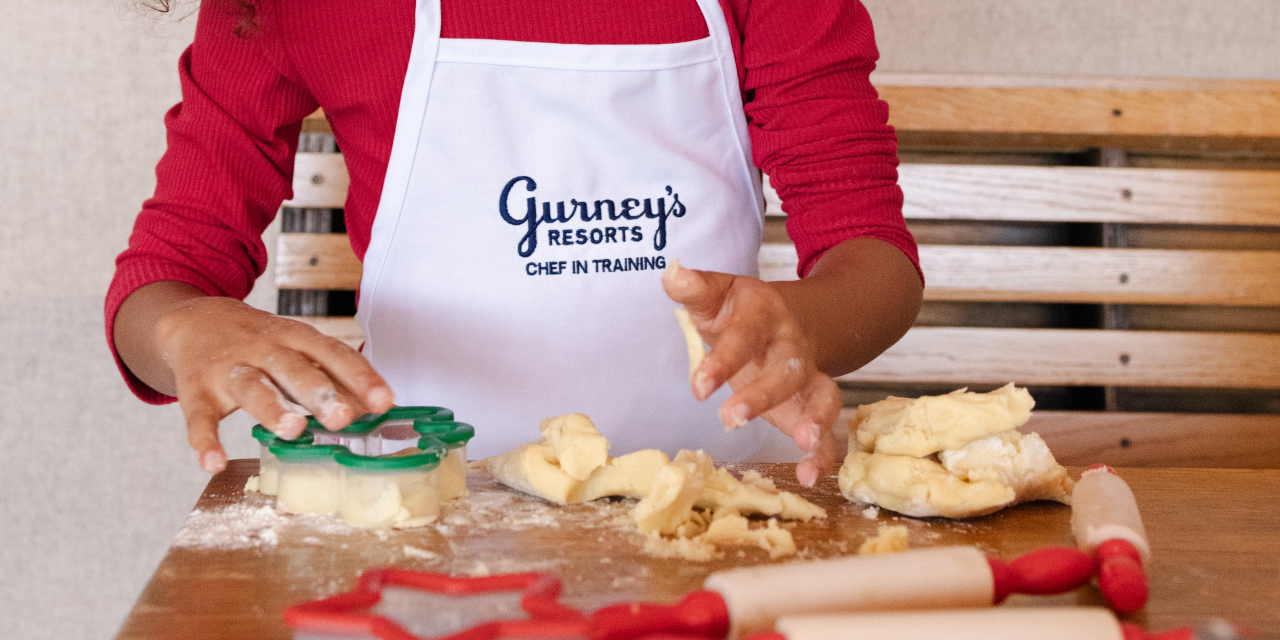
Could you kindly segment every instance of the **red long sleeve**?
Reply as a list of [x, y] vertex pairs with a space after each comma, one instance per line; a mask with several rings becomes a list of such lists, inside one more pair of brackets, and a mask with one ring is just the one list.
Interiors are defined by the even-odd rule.
[[[168, 149], [157, 168], [157, 190], [139, 215], [127, 250], [117, 258], [117, 271], [106, 300], [107, 336], [114, 353], [113, 321], [121, 302], [137, 288], [160, 279], [187, 282], [208, 294], [244, 298], [267, 263], [261, 235], [291, 191], [292, 162], [301, 120], [318, 107], [324, 107], [352, 178], [344, 216], [353, 247], [361, 258], [367, 247], [392, 144], [400, 94], [412, 43], [415, 1], [401, 0], [373, 5], [342, 0], [261, 0], [256, 35], [245, 40], [234, 35], [238, 17], [219, 2], [208, 0], [201, 7], [195, 40], [180, 61], [183, 101], [167, 114]], [[781, 195], [804, 275], [824, 250], [849, 238], [869, 235], [892, 243], [916, 262], [915, 246], [901, 218], [901, 193], [896, 184], [896, 140], [867, 77], [877, 56], [869, 16], [860, 3], [841, 0], [720, 0], [734, 43], [755, 160]], [[651, 0], [638, 4], [607, 0], [443, 0], [441, 36], [588, 44], [645, 44], [695, 40], [708, 35], [705, 22], [694, 0]], [[117, 358], [117, 364], [136, 395], [150, 403], [173, 401], [134, 378]]]

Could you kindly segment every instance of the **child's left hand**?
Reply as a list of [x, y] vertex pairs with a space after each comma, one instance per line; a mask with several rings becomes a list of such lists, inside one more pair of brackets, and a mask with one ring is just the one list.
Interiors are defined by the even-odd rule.
[[814, 346], [775, 288], [756, 278], [676, 267], [663, 274], [663, 287], [672, 300], [684, 305], [711, 351], [691, 375], [693, 394], [703, 401], [727, 381], [735, 393], [720, 406], [719, 416], [727, 428], [735, 428], [760, 416], [791, 437], [805, 454], [797, 467], [797, 479], [808, 488], [834, 463], [835, 447], [833, 428], [842, 405], [841, 391], [831, 377], [819, 371], [814, 361]]

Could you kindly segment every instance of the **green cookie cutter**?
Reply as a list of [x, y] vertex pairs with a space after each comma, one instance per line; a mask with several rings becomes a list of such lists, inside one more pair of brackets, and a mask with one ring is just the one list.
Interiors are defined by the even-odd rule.
[[418, 425], [433, 422], [447, 422], [455, 419], [452, 410], [443, 407], [429, 406], [407, 406], [403, 407], [395, 407], [382, 414], [367, 414], [355, 420], [348, 426], [336, 431], [331, 431], [323, 426], [314, 416], [308, 416], [306, 431], [313, 433], [323, 433], [333, 435], [358, 437], [367, 435], [384, 423], [389, 421], [412, 420], [416, 429]]

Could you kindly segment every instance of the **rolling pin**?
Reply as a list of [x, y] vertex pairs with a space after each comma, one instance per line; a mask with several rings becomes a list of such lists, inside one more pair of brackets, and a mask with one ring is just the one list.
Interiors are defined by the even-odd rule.
[[1095, 558], [1099, 589], [1109, 606], [1120, 612], [1132, 612], [1142, 608], [1148, 599], [1148, 588], [1144, 565], [1150, 558], [1150, 547], [1134, 495], [1128, 485], [1107, 465], [1094, 465], [1085, 470], [1072, 493], [1072, 529], [1079, 549]]
[[749, 640], [906, 640], [1024, 640], [1028, 638], [1039, 640], [1238, 640], [1242, 638], [1234, 627], [1217, 619], [1197, 629], [1183, 628], [1159, 634], [1151, 634], [1132, 624], [1119, 622], [1113, 613], [1102, 607], [1059, 608], [994, 608], [982, 610], [907, 612], [885, 612], [784, 617], [777, 621], [777, 631], [754, 635]]
[[709, 637], [734, 639], [773, 629], [774, 621], [785, 615], [840, 612], [985, 607], [1000, 603], [1011, 593], [1046, 595], [1067, 592], [1087, 582], [1093, 575], [1093, 559], [1076, 549], [1061, 547], [1038, 550], [1008, 563], [984, 555], [976, 547], [952, 546], [920, 549], [879, 556], [861, 556], [734, 569], [709, 575], [704, 584], [704, 590], [692, 593], [675, 606], [631, 603], [601, 608], [590, 617], [587, 636], [592, 640], [621, 640], [654, 634], [694, 634]]

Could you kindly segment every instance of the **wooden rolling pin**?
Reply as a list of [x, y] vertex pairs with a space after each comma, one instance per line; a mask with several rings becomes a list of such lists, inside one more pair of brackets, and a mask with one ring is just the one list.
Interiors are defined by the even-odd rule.
[[590, 640], [622, 640], [646, 635], [680, 633], [734, 639], [773, 629], [774, 621], [785, 615], [839, 612], [939, 609], [986, 607], [1000, 603], [1011, 593], [1046, 595], [1067, 592], [1087, 582], [1093, 575], [1093, 559], [1076, 549], [1062, 547], [1039, 550], [1008, 563], [988, 557], [974, 547], [956, 546], [921, 549], [879, 556], [859, 556], [735, 569], [709, 575], [702, 590], [671, 606], [637, 603], [629, 603], [602, 608], [592, 615], [587, 628]]
[[1093, 465], [1083, 473], [1072, 493], [1072, 529], [1079, 549], [1095, 558], [1099, 588], [1106, 602], [1117, 611], [1132, 612], [1144, 607], [1148, 597], [1148, 586], [1143, 564], [1150, 560], [1150, 547], [1134, 495], [1126, 483], [1107, 465]]
[[908, 612], [886, 612], [785, 617], [777, 621], [777, 631], [754, 635], [749, 640], [936, 640], [1024, 640], [1031, 638], [1038, 640], [1237, 640], [1241, 638], [1235, 628], [1220, 621], [1214, 621], [1198, 629], [1182, 628], [1159, 634], [1150, 634], [1135, 625], [1119, 622], [1113, 613], [1102, 607], [1072, 608], [1002, 608], [975, 610]]

